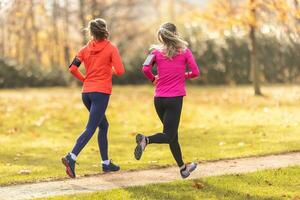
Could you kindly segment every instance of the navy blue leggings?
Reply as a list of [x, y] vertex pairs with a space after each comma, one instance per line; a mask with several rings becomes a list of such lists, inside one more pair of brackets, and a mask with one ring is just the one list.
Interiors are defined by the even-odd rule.
[[102, 160], [108, 160], [108, 143], [107, 138], [108, 126], [109, 126], [105, 113], [109, 100], [110, 95], [108, 94], [97, 92], [92, 92], [90, 93], [82, 93], [82, 99], [84, 104], [89, 111], [89, 119], [85, 129], [77, 140], [77, 141], [72, 151], [72, 153], [73, 153], [77, 156], [88, 142], [93, 135], [96, 129], [99, 128], [98, 137], [98, 143], [101, 156]]

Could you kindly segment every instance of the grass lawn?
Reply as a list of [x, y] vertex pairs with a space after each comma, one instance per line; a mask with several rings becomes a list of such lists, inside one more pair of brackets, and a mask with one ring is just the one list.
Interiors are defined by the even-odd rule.
[[134, 187], [110, 190], [102, 192], [87, 194], [73, 195], [49, 198], [48, 200], [64, 200], [68, 199], [73, 200], [80, 200], [78, 199], [91, 200], [97, 199], [106, 200], [155, 200], [159, 199], [174, 200], [202, 200], [206, 199], [213, 200], [284, 200], [282, 199], [296, 200], [300, 200], [300, 184], [299, 180], [300, 174], [300, 167], [290, 167], [288, 168], [260, 171], [253, 173], [238, 175], [229, 175], [216, 177], [212, 177], [195, 180], [183, 181], [178, 181], [170, 183], [158, 184], [153, 184], [145, 186]]
[[[180, 140], [185, 161], [196, 161], [284, 152], [300, 150], [300, 88], [295, 86], [276, 86], [262, 88], [267, 97], [253, 97], [252, 87], [188, 87], [188, 94], [185, 98], [180, 127]], [[0, 185], [31, 181], [65, 177], [64, 169], [60, 162], [60, 158], [70, 151], [80, 133], [84, 129], [88, 114], [81, 101], [80, 88], [47, 88], [38, 89], [0, 90]], [[115, 88], [106, 114], [110, 122], [109, 135], [109, 150], [110, 158], [124, 169], [137, 169], [169, 165], [175, 164], [167, 145], [153, 145], [148, 147], [140, 162], [133, 159], [134, 137], [137, 132], [148, 134], [159, 132], [163, 129], [153, 107], [153, 88], [149, 86], [119, 86]], [[96, 138], [94, 136], [78, 158], [77, 175], [100, 172], [100, 158]]]

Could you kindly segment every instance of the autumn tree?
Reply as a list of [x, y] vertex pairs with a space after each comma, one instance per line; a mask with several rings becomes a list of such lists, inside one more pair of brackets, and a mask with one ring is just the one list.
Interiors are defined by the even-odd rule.
[[251, 68], [250, 78], [252, 81], [255, 95], [262, 95], [260, 83], [262, 76], [261, 70], [257, 62], [257, 33], [259, 33], [261, 29], [264, 25], [268, 25], [276, 27], [276, 31], [280, 31], [279, 23], [280, 24], [288, 25], [287, 17], [292, 10], [288, 3], [288, 1], [284, 0], [251, 0], [243, 1], [221, 0], [213, 0], [209, 5], [209, 9], [201, 15], [202, 19], [205, 19], [210, 27], [214, 30], [219, 30], [223, 34], [229, 31], [234, 34], [237, 33], [241, 34], [248, 35], [249, 41]]

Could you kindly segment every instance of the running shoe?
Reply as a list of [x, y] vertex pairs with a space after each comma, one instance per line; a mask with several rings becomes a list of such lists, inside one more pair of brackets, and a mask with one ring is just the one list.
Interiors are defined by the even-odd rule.
[[197, 168], [197, 163], [191, 162], [193, 163], [187, 164], [184, 166], [186, 167], [180, 170], [180, 175], [181, 173], [182, 178], [187, 178], [190, 174], [192, 172]]
[[136, 141], [137, 145], [134, 151], [134, 155], [136, 160], [140, 160], [141, 157], [143, 152], [144, 151], [147, 144], [146, 143], [146, 138], [145, 136], [141, 134], [137, 134], [136, 137]]
[[121, 170], [119, 169], [121, 168], [117, 165], [113, 163], [112, 162], [110, 159], [110, 163], [108, 165], [104, 164], [102, 164], [102, 168], [103, 172], [113, 172]]
[[68, 155], [64, 157], [61, 159], [63, 164], [64, 164], [66, 168], [66, 172], [67, 174], [70, 178], [74, 178], [76, 177], [75, 170], [75, 165], [76, 161], [72, 159], [70, 154], [68, 154]]

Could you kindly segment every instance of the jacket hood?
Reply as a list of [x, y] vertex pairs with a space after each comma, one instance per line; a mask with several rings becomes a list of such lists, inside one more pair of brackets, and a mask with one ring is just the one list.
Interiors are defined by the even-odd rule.
[[109, 40], [105, 39], [106, 40], [96, 41], [98, 40], [93, 40], [89, 41], [87, 47], [90, 52], [97, 53], [101, 52], [110, 42]]

